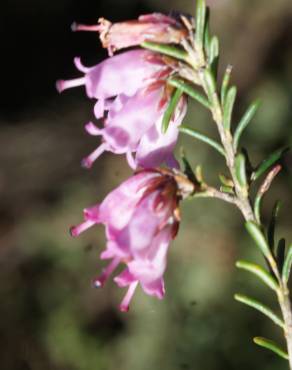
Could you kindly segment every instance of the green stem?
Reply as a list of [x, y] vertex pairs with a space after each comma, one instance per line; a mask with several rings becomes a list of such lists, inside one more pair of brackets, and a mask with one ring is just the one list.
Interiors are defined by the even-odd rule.
[[278, 295], [278, 299], [280, 306], [283, 318], [285, 325], [284, 329], [284, 333], [286, 340], [287, 344], [287, 348], [289, 360], [290, 369], [292, 369], [292, 313], [290, 296], [288, 288], [286, 283], [282, 281]]
[[[233, 198], [233, 202], [240, 210], [244, 217], [245, 221], [251, 221], [259, 225], [260, 220], [259, 214], [255, 215], [249, 196], [249, 191], [248, 184], [241, 183], [238, 178], [236, 168], [236, 159], [237, 155], [236, 150], [237, 146], [235, 144], [229, 127], [224, 127], [223, 112], [223, 106], [217, 90], [217, 86], [214, 87], [214, 83], [215, 79], [210, 69], [208, 67], [199, 69], [199, 76], [201, 85], [209, 100], [211, 107], [210, 109], [218, 130], [223, 148], [227, 166], [230, 172], [232, 180], [234, 184], [235, 195]], [[274, 257], [270, 250], [266, 259], [268, 264], [279, 284], [277, 295], [283, 318], [284, 326], [284, 334], [286, 339], [289, 359], [290, 370], [292, 370], [292, 313], [289, 292], [286, 282], [283, 282], [280, 272]], [[206, 66], [206, 60], [201, 64]]]

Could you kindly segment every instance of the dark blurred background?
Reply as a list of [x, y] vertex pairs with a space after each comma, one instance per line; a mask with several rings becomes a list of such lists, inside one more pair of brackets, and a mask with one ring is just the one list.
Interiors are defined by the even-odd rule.
[[[183, 218], [179, 235], [170, 249], [168, 269], [165, 275], [167, 294], [163, 302], [147, 296], [140, 291], [135, 295], [129, 314], [119, 314], [117, 307], [124, 293], [111, 282], [102, 291], [92, 288], [92, 279], [102, 267], [99, 254], [105, 243], [102, 227], [96, 227], [73, 241], [68, 234], [69, 226], [82, 221], [82, 208], [99, 201], [130, 174], [124, 158], [105, 154], [89, 172], [80, 168], [80, 160], [96, 146], [96, 140], [84, 133], [83, 126], [92, 116], [92, 103], [86, 99], [83, 89], [72, 89], [59, 96], [54, 87], [55, 79], [79, 77], [73, 65], [73, 57], [79, 55], [87, 66], [98, 62], [107, 55], [101, 48], [96, 33], [71, 33], [70, 26], [73, 21], [91, 24], [102, 16], [115, 20], [131, 19], [146, 12], [175, 10], [194, 13], [195, 3], [190, 0], [2, 0], [0, 18], [1, 41], [0, 176], [0, 366], [1, 370], [147, 370], [151, 369], [172, 370], [286, 369], [285, 362], [266, 351], [258, 349], [252, 344], [251, 336], [262, 335], [282, 341], [281, 332], [259, 314], [233, 301], [233, 294], [238, 291], [250, 294], [277, 308], [276, 303], [270, 293], [250, 276], [235, 270], [234, 263], [238, 257], [263, 262], [243, 229], [241, 215], [235, 209], [218, 201], [201, 200], [186, 202], [183, 206]], [[228, 63], [233, 63], [233, 82], [239, 86], [239, 97], [234, 119], [235, 123], [254, 97], [262, 98], [262, 108], [244, 135], [243, 143], [249, 146], [254, 165], [270, 151], [280, 146], [292, 144], [292, 47], [292, 9], [290, 0], [209, 0], [212, 13], [212, 30], [218, 34], [221, 42], [221, 69]], [[292, 240], [291, 220], [292, 208], [291, 186], [292, 182], [291, 160], [288, 155], [285, 166], [264, 205], [264, 219], [268, 220], [274, 199], [283, 199], [279, 235]], [[225, 168], [220, 157], [210, 149], [186, 137], [181, 137], [178, 147], [183, 144], [193, 165], [203, 164], [205, 178], [218, 185], [217, 173]], [[190, 107], [186, 122], [216, 138], [215, 128], [208, 113], [195, 104]]]

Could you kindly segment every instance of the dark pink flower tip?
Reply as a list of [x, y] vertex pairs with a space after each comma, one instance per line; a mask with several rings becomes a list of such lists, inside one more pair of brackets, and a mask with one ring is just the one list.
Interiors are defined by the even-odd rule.
[[71, 31], [75, 32], [78, 31], [87, 31], [100, 32], [101, 30], [101, 29], [100, 25], [90, 25], [78, 24], [77, 22], [73, 22], [71, 25]]
[[103, 270], [101, 274], [94, 280], [94, 286], [97, 288], [103, 287], [105, 283], [113, 272], [116, 269], [120, 262], [120, 258], [116, 257], [103, 269]]
[[76, 22], [74, 22], [70, 25], [72, 26], [70, 27], [72, 32], [78, 31], [77, 30], [77, 26], [78, 26]]
[[119, 306], [119, 310], [122, 312], [128, 312], [129, 310], [129, 306], [124, 305], [120, 304]]
[[93, 163], [92, 162], [89, 158], [84, 158], [81, 162], [81, 166], [86, 169], [90, 169], [91, 168]]
[[133, 296], [138, 285], [138, 281], [133, 281], [135, 282], [130, 283], [129, 287], [120, 305], [119, 306], [119, 310], [122, 312], [128, 312], [129, 310], [130, 301], [132, 300]]
[[97, 278], [97, 280], [96, 278], [93, 282], [95, 288], [102, 288], [104, 285], [104, 281], [101, 281], [101, 280]]
[[71, 226], [73, 227], [70, 227], [69, 232], [72, 237], [77, 237], [78, 236], [78, 232], [76, 227], [75, 226]]
[[81, 166], [88, 169], [91, 168], [96, 159], [105, 151], [108, 150], [108, 144], [104, 142], [98, 147], [88, 156], [81, 161]]
[[58, 92], [61, 93], [64, 89], [64, 80], [57, 80], [55, 84], [55, 86]]
[[80, 235], [81, 233], [85, 231], [91, 227], [95, 224], [95, 221], [91, 220], [87, 220], [82, 223], [76, 226], [71, 227], [70, 230], [70, 235], [74, 237], [76, 237]]

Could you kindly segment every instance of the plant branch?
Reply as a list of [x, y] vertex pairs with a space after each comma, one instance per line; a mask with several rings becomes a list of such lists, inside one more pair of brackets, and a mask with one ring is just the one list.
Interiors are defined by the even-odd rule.
[[[259, 226], [259, 229], [263, 228], [261, 224], [259, 215], [254, 212], [249, 194], [249, 185], [246, 179], [245, 160], [241, 168], [244, 172], [244, 177], [245, 181], [241, 181], [238, 174], [237, 161], [238, 157], [244, 158], [243, 154], [237, 153], [238, 141], [238, 137], [235, 143], [230, 129], [232, 108], [235, 98], [236, 89], [231, 87], [231, 108], [228, 107], [227, 115], [224, 103], [220, 99], [215, 77], [206, 59], [202, 59], [205, 53], [201, 50], [199, 54], [201, 63], [199, 70], [197, 58], [193, 58], [193, 67], [198, 73], [200, 84], [208, 98], [210, 105], [210, 110], [217, 127], [224, 152], [225, 159], [234, 185], [234, 195], [225, 194], [213, 188], [209, 188], [199, 196], [211, 196], [235, 204], [240, 210], [245, 220]], [[268, 249], [268, 255], [264, 256], [279, 285], [277, 296], [283, 317], [284, 327], [284, 334], [286, 339], [287, 345], [290, 370], [292, 370], [292, 318], [291, 303], [287, 283], [282, 279], [280, 271], [274, 256], [270, 249]], [[268, 177], [262, 192], [263, 193], [267, 190], [272, 180], [281, 167], [276, 167]], [[187, 45], [185, 42], [184, 46], [189, 55], [190, 61], [194, 53], [190, 53], [191, 44]], [[228, 91], [225, 100], [228, 99]]]

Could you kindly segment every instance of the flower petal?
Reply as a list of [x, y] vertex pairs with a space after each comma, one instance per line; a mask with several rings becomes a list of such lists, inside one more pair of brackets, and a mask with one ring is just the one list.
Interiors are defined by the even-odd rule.
[[186, 113], [186, 105], [182, 100], [176, 111], [174, 119], [170, 123], [166, 133], [162, 133], [162, 116], [157, 120], [155, 126], [151, 127], [142, 138], [137, 149], [136, 158], [137, 165], [146, 168], [159, 166], [162, 162], [168, 162], [172, 167], [177, 168], [178, 164], [172, 155], [178, 138], [179, 132], [178, 128], [182, 121]]
[[116, 96], [123, 93], [129, 96], [133, 95], [140, 88], [145, 85], [145, 79], [149, 79], [156, 72], [161, 68], [161, 66], [147, 61], [153, 53], [140, 49], [135, 50], [131, 50], [117, 55], [107, 59], [95, 66], [90, 68], [85, 75], [86, 80], [85, 84], [88, 97], [100, 99], [104, 99]]
[[100, 205], [100, 216], [103, 221], [112, 232], [123, 229], [128, 223], [132, 216], [148, 182], [153, 178], [159, 176], [158, 172], [152, 171], [141, 173], [139, 173], [133, 176], [123, 183], [109, 194]]
[[144, 135], [160, 116], [159, 103], [163, 89], [159, 88], [150, 92], [138, 91], [133, 97], [129, 98], [120, 110], [118, 114], [109, 117], [106, 121], [105, 127], [103, 135], [104, 139], [109, 145], [120, 153], [123, 152], [125, 153], [130, 150], [135, 151], [138, 144]]

